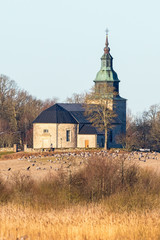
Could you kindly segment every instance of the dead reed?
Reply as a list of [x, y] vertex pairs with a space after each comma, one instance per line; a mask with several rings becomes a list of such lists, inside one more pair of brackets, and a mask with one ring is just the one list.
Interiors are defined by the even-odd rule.
[[107, 212], [103, 204], [99, 204], [95, 205], [91, 204], [87, 206], [74, 206], [61, 210], [35, 211], [33, 208], [25, 207], [10, 204], [5, 206], [1, 206], [0, 223], [0, 239], [13, 240], [17, 239], [44, 240], [56, 240], [54, 239], [63, 240], [94, 240], [92, 239], [101, 240], [119, 240], [124, 239], [131, 240], [136, 239], [147, 240], [151, 239], [158, 240], [160, 236], [160, 211], [155, 211], [157, 210], [140, 212], [136, 211], [130, 213], [126, 212], [121, 213]]
[[125, 155], [117, 159], [103, 158], [95, 158], [89, 159], [88, 163], [80, 170], [75, 172], [70, 171], [66, 172], [59, 172], [56, 177], [51, 175], [40, 181], [35, 181], [31, 178], [20, 174], [13, 175], [11, 183], [4, 182], [1, 178], [0, 181], [0, 239], [12, 240], [29, 239], [44, 239], [86, 240], [94, 239], [98, 240], [109, 239], [139, 239], [144, 240], [155, 239], [159, 239], [160, 235], [160, 176], [154, 172], [148, 169], [142, 169], [134, 164], [130, 164], [125, 161]]

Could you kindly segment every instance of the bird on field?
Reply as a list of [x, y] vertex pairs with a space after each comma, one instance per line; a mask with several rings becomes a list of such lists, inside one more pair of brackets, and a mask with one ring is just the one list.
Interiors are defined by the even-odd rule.
[[53, 169], [56, 171], [57, 171], [60, 169], [58, 168]]
[[8, 171], [12, 170], [10, 169], [12, 168], [8, 168]]
[[31, 169], [30, 168], [30, 167], [31, 166], [27, 167], [27, 170]]
[[70, 163], [67, 167], [66, 165], [66, 168], [70, 168], [71, 164]]

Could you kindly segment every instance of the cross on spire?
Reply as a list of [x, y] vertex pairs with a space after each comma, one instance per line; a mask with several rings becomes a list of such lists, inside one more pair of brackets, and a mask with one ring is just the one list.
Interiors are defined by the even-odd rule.
[[108, 33], [109, 31], [107, 27], [106, 32], [106, 40], [105, 45], [106, 47], [104, 49], [104, 54], [108, 54], [110, 52], [110, 48], [107, 46], [109, 46], [108, 37]]

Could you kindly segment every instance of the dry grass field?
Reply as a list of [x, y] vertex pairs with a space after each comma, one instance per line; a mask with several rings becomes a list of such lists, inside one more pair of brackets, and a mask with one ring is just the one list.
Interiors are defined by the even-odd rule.
[[[148, 240], [152, 239], [156, 240], [160, 239], [160, 153], [113, 153], [97, 152], [87, 153], [83, 153], [74, 153], [56, 154], [52, 156], [19, 157], [15, 159], [0, 160], [0, 240], [53, 240], [119, 240], [123, 239], [130, 240]], [[92, 161], [93, 157], [93, 161], [103, 159], [110, 159], [105, 165], [103, 161], [98, 165], [87, 165], [88, 161]], [[63, 174], [67, 176], [72, 173], [72, 178], [69, 177], [69, 182], [65, 183]], [[141, 171], [138, 166], [147, 170]], [[114, 164], [119, 164], [118, 169]], [[108, 192], [104, 193], [105, 188]], [[12, 180], [14, 183], [12, 187]]]
[[160, 239], [160, 211], [155, 210], [153, 211], [147, 211], [142, 213], [136, 212], [126, 213], [128, 212], [120, 213], [115, 213], [107, 212], [103, 204], [95, 206], [78, 206], [57, 211], [52, 210], [50, 211], [38, 211], [25, 207], [19, 207], [14, 205], [10, 205], [1, 207], [0, 222], [0, 239], [7, 240], [25, 239], [40, 240], [105, 240], [151, 240], [156, 240]]

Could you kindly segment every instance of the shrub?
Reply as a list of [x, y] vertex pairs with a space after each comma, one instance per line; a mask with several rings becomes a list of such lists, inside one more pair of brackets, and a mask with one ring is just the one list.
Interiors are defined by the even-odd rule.
[[160, 191], [160, 176], [151, 170], [141, 168], [136, 165], [129, 162], [123, 154], [116, 159], [103, 157], [94, 157], [90, 158], [85, 166], [80, 171], [67, 173], [59, 172], [56, 176], [50, 175], [40, 181], [36, 181], [29, 177], [18, 173], [12, 176], [12, 184], [9, 184], [0, 179], [0, 202], [4, 202], [13, 201], [14, 203], [27, 204], [34, 207], [41, 208], [61, 208], [75, 204], [84, 203], [86, 204], [90, 202], [95, 203], [100, 201], [104, 201], [110, 209], [125, 209], [129, 210], [135, 208], [143, 208], [147, 207], [158, 206], [160, 201], [159, 199]]

